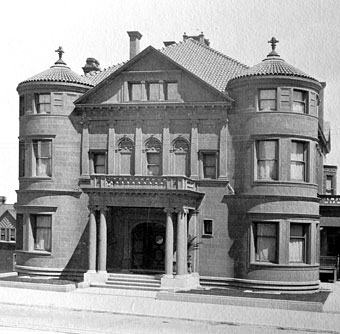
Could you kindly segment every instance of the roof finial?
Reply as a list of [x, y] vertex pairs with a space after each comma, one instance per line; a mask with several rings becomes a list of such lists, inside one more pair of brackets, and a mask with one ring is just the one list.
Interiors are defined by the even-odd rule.
[[60, 64], [65, 65], [67, 64], [63, 61], [62, 56], [64, 52], [63, 48], [60, 45], [59, 48], [56, 50], [54, 51], [58, 53], [59, 57], [59, 59], [54, 63], [56, 64]]
[[276, 45], [279, 41], [274, 37], [272, 37], [271, 40], [270, 40], [267, 42], [271, 44], [272, 50], [268, 55], [269, 56], [279, 56], [279, 54], [275, 51], [276, 47]]

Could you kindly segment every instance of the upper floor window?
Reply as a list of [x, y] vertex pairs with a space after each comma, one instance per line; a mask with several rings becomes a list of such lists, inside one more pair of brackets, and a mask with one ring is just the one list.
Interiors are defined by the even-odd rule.
[[300, 141], [292, 141], [291, 144], [291, 180], [299, 181], [303, 181], [306, 182], [307, 180], [307, 153], [308, 143]]
[[217, 163], [217, 152], [202, 152], [203, 173], [203, 177], [206, 179], [217, 179], [217, 168], [218, 164]]
[[305, 113], [307, 112], [307, 94], [305, 91], [297, 90], [293, 90], [293, 110], [294, 112]]
[[178, 83], [176, 82], [166, 82], [165, 87], [165, 100], [177, 100], [178, 98]]
[[35, 95], [36, 107], [36, 112], [40, 114], [52, 113], [51, 112], [51, 95], [49, 94], [37, 94]]
[[95, 174], [106, 174], [106, 152], [104, 151], [92, 151], [94, 152], [90, 152], [90, 160], [91, 172]]
[[162, 151], [162, 143], [155, 138], [151, 138], [146, 144], [145, 148], [147, 164], [147, 175], [151, 175], [156, 176], [161, 175], [162, 171], [161, 170], [161, 165], [162, 159], [161, 155]]
[[325, 183], [326, 187], [325, 192], [327, 195], [333, 195], [334, 193], [334, 187], [333, 187], [335, 182], [334, 181], [334, 176], [332, 175], [327, 175], [326, 178]]
[[132, 175], [133, 173], [133, 157], [134, 145], [132, 141], [128, 138], [124, 138], [119, 142], [118, 147], [120, 161], [119, 162], [120, 172], [119, 170], [120, 175]]
[[256, 176], [258, 180], [278, 180], [278, 140], [257, 140], [256, 145], [257, 174]]
[[259, 110], [264, 111], [276, 110], [277, 96], [277, 94], [276, 89], [261, 89], [259, 93]]
[[19, 141], [19, 177], [24, 177], [25, 175], [25, 168], [26, 164], [25, 153], [26, 155], [25, 142], [23, 141]]
[[140, 82], [136, 82], [134, 83], [129, 83], [129, 100], [132, 101], [140, 101], [143, 99], [142, 88], [142, 83]]
[[306, 255], [307, 239], [307, 235], [308, 225], [306, 224], [291, 223], [290, 226], [290, 230], [289, 253], [289, 262], [307, 263], [306, 262]]
[[186, 140], [182, 139], [177, 139], [174, 143], [173, 148], [173, 152], [174, 156], [173, 163], [174, 167], [173, 171], [175, 175], [184, 175], [188, 176], [189, 174], [189, 144]]
[[19, 102], [19, 116], [23, 116], [25, 113], [25, 97], [24, 95], [20, 95]]
[[147, 100], [152, 101], [159, 101], [160, 99], [160, 86], [159, 82], [151, 82], [147, 83]]
[[255, 254], [255, 261], [266, 262], [277, 262], [277, 248], [278, 223], [262, 223], [254, 223], [253, 228], [254, 232]]
[[33, 140], [33, 151], [34, 155], [33, 164], [35, 164], [35, 168], [32, 170], [36, 172], [34, 176], [51, 177], [52, 175], [52, 141], [50, 140]]

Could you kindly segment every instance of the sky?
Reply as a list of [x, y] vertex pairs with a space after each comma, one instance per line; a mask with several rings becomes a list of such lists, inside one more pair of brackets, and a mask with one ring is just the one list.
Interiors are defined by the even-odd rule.
[[325, 103], [326, 120], [331, 121], [332, 150], [324, 163], [340, 166], [340, 148], [337, 144], [340, 138], [340, 69], [339, 65], [340, 45], [340, 0], [154, 0], [60, 0], [56, 1], [38, 0], [12, 0], [2, 3], [1, 10], [3, 14], [0, 22], [1, 40], [0, 62], [1, 66], [0, 97], [1, 104], [0, 117], [0, 196], [6, 196], [8, 203], [16, 203], [16, 191], [19, 187], [18, 178], [18, 169], [19, 99], [16, 89], [18, 84], [24, 80], [49, 68], [58, 58], [55, 50], [61, 45], [65, 52], [63, 59], [72, 70], [80, 74], [87, 58], [94, 57], [99, 61], [102, 69], [127, 60], [129, 56], [129, 39], [126, 31], [138, 30], [143, 36], [141, 40], [141, 50], [151, 45], [158, 49], [163, 47], [163, 41], [181, 41], [184, 32], [188, 35], [197, 35], [202, 32], [210, 41], [211, 47], [249, 66], [259, 63], [270, 52], [270, 46], [267, 42], [274, 36], [279, 40], [277, 51], [287, 62], [322, 82], [326, 82]]

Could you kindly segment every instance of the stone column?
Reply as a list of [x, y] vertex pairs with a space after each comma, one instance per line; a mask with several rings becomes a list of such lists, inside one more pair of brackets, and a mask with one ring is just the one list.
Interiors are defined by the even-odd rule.
[[97, 231], [95, 215], [95, 211], [92, 207], [90, 210], [89, 227], [89, 242], [88, 255], [88, 259], [89, 265], [88, 272], [93, 273], [97, 272], [96, 271], [96, 261], [97, 241]]
[[143, 146], [142, 139], [142, 122], [143, 121], [140, 120], [136, 121], [135, 138], [135, 175], [137, 176], [141, 176], [142, 174], [142, 144]]
[[107, 208], [105, 207], [101, 207], [100, 210], [99, 234], [99, 238], [98, 257], [98, 273], [102, 274], [107, 272], [106, 271], [107, 249], [107, 233], [106, 216], [106, 212]]
[[187, 216], [188, 210], [183, 208], [178, 212], [177, 227], [177, 243], [176, 260], [176, 264], [177, 268], [176, 275], [181, 275], [179, 276], [187, 275], [187, 220]]
[[162, 162], [163, 160], [162, 172], [163, 176], [166, 176], [172, 173], [170, 172], [169, 168], [170, 140], [170, 134], [169, 132], [170, 122], [167, 118], [163, 123], [163, 135], [162, 146], [163, 144], [162, 151]]
[[173, 277], [173, 255], [174, 235], [172, 215], [172, 214], [174, 210], [169, 208], [163, 209], [166, 213], [166, 229], [165, 250], [165, 276], [169, 278]]
[[112, 120], [109, 121], [109, 125], [108, 142], [108, 169], [107, 173], [111, 175], [117, 174], [115, 172], [115, 127], [116, 121], [112, 119]]
[[84, 176], [88, 176], [89, 174], [89, 155], [88, 157], [89, 149], [89, 121], [85, 118], [80, 122], [83, 126], [82, 133], [82, 147], [81, 145], [82, 151], [81, 150], [82, 160], [82, 164], [81, 175]]
[[[195, 210], [191, 210], [190, 213], [191, 213], [189, 221], [189, 229], [188, 234], [192, 235], [190, 236], [196, 237], [195, 241], [198, 242], [199, 231], [198, 227], [197, 220], [198, 211]], [[191, 257], [192, 265], [192, 272], [198, 272], [199, 254], [199, 248], [191, 252], [192, 259]]]
[[222, 118], [221, 123], [219, 138], [219, 172], [218, 179], [221, 180], [227, 180], [227, 137], [228, 135], [227, 120], [223, 119]]
[[194, 179], [198, 179], [199, 178], [198, 151], [198, 120], [192, 120], [191, 125], [191, 131], [190, 152], [190, 163], [191, 169], [190, 178]]

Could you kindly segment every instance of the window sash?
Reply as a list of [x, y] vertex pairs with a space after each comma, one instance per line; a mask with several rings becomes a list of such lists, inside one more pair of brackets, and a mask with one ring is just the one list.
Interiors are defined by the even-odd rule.
[[213, 224], [212, 220], [204, 220], [203, 223], [203, 234], [206, 235], [210, 235], [214, 234], [212, 232], [213, 228]]
[[51, 111], [51, 98], [50, 94], [39, 94], [38, 99], [37, 109], [37, 113], [50, 113]]
[[167, 82], [166, 85], [166, 100], [177, 100], [178, 98], [178, 83], [176, 82]]
[[304, 224], [291, 223], [290, 226], [290, 230], [289, 253], [289, 262], [298, 263], [306, 263], [306, 245], [307, 233], [306, 228], [308, 227]]
[[156, 152], [147, 152], [147, 169], [148, 175], [153, 175], [155, 176], [160, 175], [160, 169], [161, 157], [160, 153]]
[[31, 218], [31, 223], [33, 232], [34, 246], [34, 250], [45, 251], [51, 252], [51, 216], [47, 215], [32, 215]]
[[306, 111], [306, 92], [297, 90], [294, 90], [293, 93], [293, 111], [296, 112], [301, 113], [305, 113]]
[[303, 142], [292, 141], [291, 146], [291, 180], [302, 181], [306, 181], [307, 177], [306, 173], [307, 161], [307, 143]]
[[148, 83], [148, 100], [152, 101], [156, 101], [160, 100], [160, 90], [159, 83], [154, 83], [150, 82], [152, 83]]
[[261, 262], [277, 262], [277, 224], [273, 223], [256, 223], [254, 228], [255, 232], [255, 260]]
[[94, 173], [97, 174], [105, 174], [106, 172], [106, 154], [104, 153], [94, 153], [93, 155]]
[[50, 140], [37, 140], [33, 141], [33, 146], [36, 165], [36, 176], [46, 176], [51, 177], [52, 175], [51, 169], [52, 157], [52, 141]]
[[265, 140], [261, 141], [256, 141], [256, 148], [257, 170], [257, 179], [262, 180], [278, 180], [278, 164], [277, 160], [278, 148], [278, 144], [277, 140]]
[[217, 160], [216, 153], [203, 153], [203, 177], [205, 178], [216, 179], [217, 175]]
[[271, 89], [267, 90], [260, 90], [259, 99], [259, 108], [261, 111], [270, 110], [276, 110], [277, 94], [276, 90], [274, 89]]
[[129, 87], [130, 89], [130, 100], [133, 101], [141, 101], [142, 99], [142, 83], [130, 83]]

